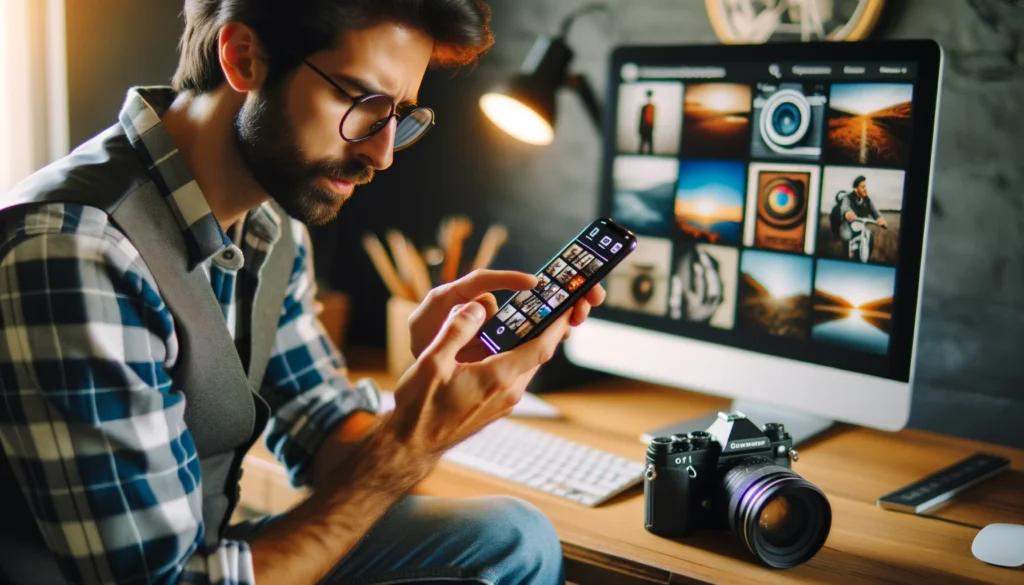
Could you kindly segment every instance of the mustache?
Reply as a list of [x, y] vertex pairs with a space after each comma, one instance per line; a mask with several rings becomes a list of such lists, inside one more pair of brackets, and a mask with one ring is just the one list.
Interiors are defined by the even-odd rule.
[[316, 166], [313, 170], [314, 176], [325, 176], [330, 179], [348, 182], [354, 185], [361, 185], [371, 182], [375, 174], [375, 169], [363, 163], [356, 161], [346, 161], [342, 163], [322, 163]]

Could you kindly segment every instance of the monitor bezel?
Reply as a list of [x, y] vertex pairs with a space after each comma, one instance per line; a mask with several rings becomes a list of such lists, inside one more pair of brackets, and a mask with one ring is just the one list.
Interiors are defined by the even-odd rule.
[[[616, 313], [606, 307], [595, 307], [590, 318], [566, 341], [565, 354], [572, 363], [593, 369], [710, 394], [751, 399], [848, 422], [892, 430], [902, 428], [908, 421], [917, 350], [928, 223], [930, 213], [935, 145], [943, 64], [942, 47], [931, 39], [845, 43], [773, 43], [761, 45], [629, 46], [615, 48], [609, 59], [603, 126], [604, 135], [600, 184], [600, 214], [610, 215], [613, 192], [612, 173], [614, 158], [619, 71], [624, 63], [679, 65], [726, 65], [733, 63], [852, 61], [902, 61], [916, 63], [913, 142], [906, 172], [905, 214], [915, 217], [910, 226], [901, 225], [901, 260], [896, 283], [899, 300], [893, 315], [912, 315], [912, 319], [894, 336], [888, 375], [870, 374], [751, 351], [747, 349], [642, 328], [604, 317]], [[931, 120], [923, 125], [916, 120]]]
[[[727, 45], [625, 46], [614, 49], [609, 60], [606, 97], [602, 124], [604, 134], [600, 183], [599, 215], [611, 217], [614, 185], [612, 176], [616, 151], [615, 141], [618, 101], [619, 72], [624, 64], [702, 66], [764, 63], [766, 67], [773, 62], [914, 62], [918, 68], [914, 84], [914, 123], [909, 161], [905, 176], [905, 191], [900, 230], [900, 263], [896, 274], [894, 320], [887, 363], [874, 368], [870, 359], [861, 358], [857, 368], [842, 368], [835, 365], [839, 351], [820, 347], [799, 349], [799, 344], [791, 344], [791, 354], [806, 362], [909, 383], [917, 333], [921, 282], [923, 271], [927, 217], [930, 212], [932, 161], [935, 124], [919, 124], [916, 120], [935, 120], [937, 116], [938, 85], [941, 72], [941, 47], [931, 40], [871, 41], [852, 43], [773, 43], [761, 45]], [[620, 316], [627, 312], [598, 306], [593, 313], [596, 318]], [[759, 346], [764, 347], [787, 340], [751, 340], [743, 349], [757, 351]], [[712, 343], [725, 332], [709, 331], [701, 340]], [[824, 354], [831, 359], [814, 359]], [[827, 165], [816, 162], [822, 169]], [[912, 316], [908, 321], [903, 315]]]

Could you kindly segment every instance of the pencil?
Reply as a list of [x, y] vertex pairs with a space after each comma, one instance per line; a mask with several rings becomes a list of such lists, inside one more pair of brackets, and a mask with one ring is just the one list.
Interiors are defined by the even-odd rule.
[[461, 216], [452, 218], [448, 228], [447, 239], [447, 247], [445, 251], [444, 263], [442, 269], [442, 276], [443, 282], [451, 282], [458, 278], [464, 242], [472, 232], [472, 224], [468, 218]]
[[440, 285], [442, 280], [441, 275], [441, 270], [444, 258], [444, 253], [441, 247], [432, 246], [424, 249], [423, 254], [423, 259], [427, 266], [432, 286], [436, 286]]
[[390, 230], [387, 235], [391, 249], [399, 266], [399, 270], [405, 280], [410, 286], [415, 296], [417, 301], [422, 301], [430, 291], [431, 286], [429, 273], [426, 264], [413, 244], [402, 234], [395, 230]]
[[369, 256], [374, 266], [390, 293], [394, 296], [410, 300], [415, 300], [412, 293], [406, 283], [402, 281], [379, 239], [375, 235], [367, 233], [363, 237], [363, 245]]
[[499, 250], [507, 240], [507, 229], [503, 226], [499, 224], [494, 224], [489, 227], [482, 239], [476, 255], [470, 270], [475, 270], [487, 268], [491, 263]]

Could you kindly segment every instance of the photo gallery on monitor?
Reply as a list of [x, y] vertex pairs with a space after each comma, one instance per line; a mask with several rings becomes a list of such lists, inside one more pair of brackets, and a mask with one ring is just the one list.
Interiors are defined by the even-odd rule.
[[619, 50], [612, 60], [604, 170], [602, 211], [639, 235], [637, 249], [607, 279], [608, 300], [595, 314], [604, 319], [771, 355], [899, 380], [908, 380], [914, 332], [930, 173], [937, 73], [913, 58], [767, 61], [753, 47], [735, 61], [724, 48], [688, 63], [686, 48]]

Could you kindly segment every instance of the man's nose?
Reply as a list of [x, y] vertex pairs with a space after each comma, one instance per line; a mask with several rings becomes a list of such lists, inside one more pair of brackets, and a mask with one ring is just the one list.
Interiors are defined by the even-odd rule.
[[397, 121], [393, 116], [384, 128], [369, 138], [355, 144], [355, 153], [370, 166], [377, 170], [384, 170], [390, 167], [393, 161], [394, 145]]

